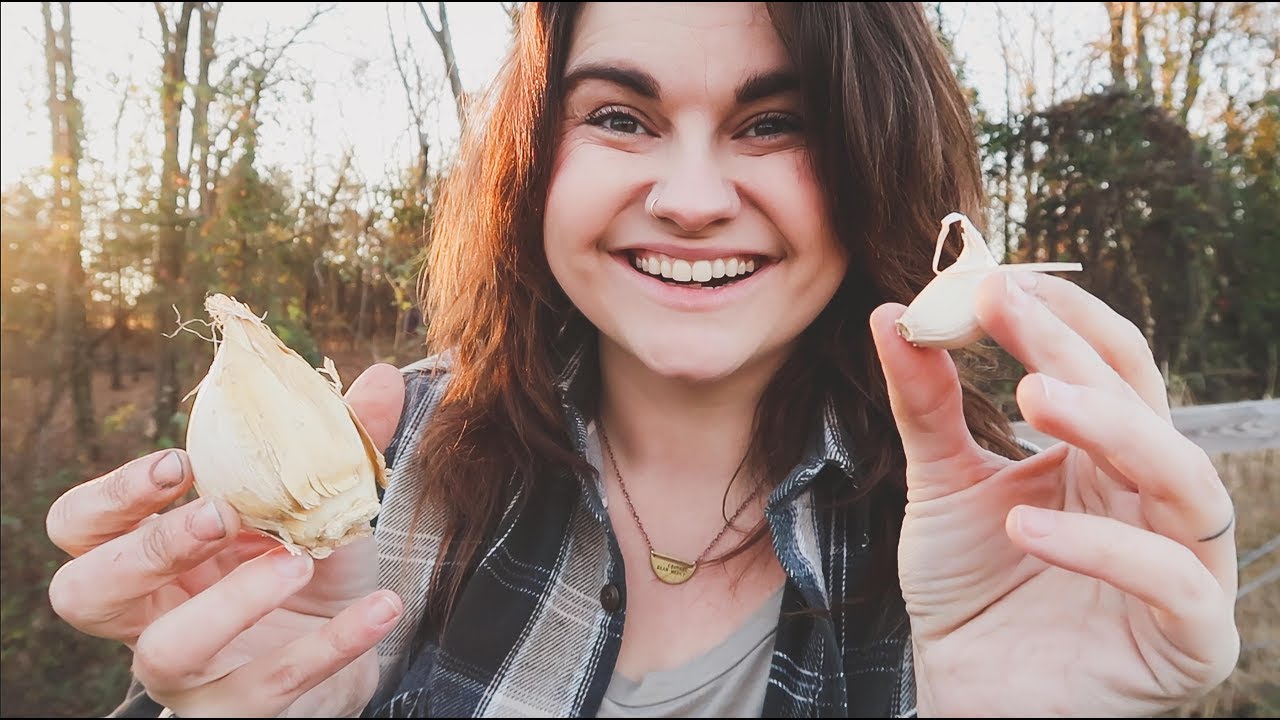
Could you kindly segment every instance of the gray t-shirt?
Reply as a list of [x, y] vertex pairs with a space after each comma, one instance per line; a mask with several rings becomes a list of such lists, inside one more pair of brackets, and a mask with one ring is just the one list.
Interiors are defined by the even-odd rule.
[[722, 643], [679, 667], [650, 673], [637, 682], [615, 671], [597, 716], [619, 718], [698, 717], [760, 717], [763, 709], [783, 592], [781, 587], [747, 621]]
[[[772, 660], [777, 623], [781, 610], [783, 591], [781, 586], [744, 624], [718, 646], [679, 667], [651, 673], [637, 681], [615, 672], [596, 717], [639, 718], [682, 717], [761, 717]], [[587, 458], [599, 472], [600, 482], [598, 488], [603, 505], [608, 508], [608, 497], [603, 485], [603, 455], [594, 422], [590, 422], [587, 429]]]

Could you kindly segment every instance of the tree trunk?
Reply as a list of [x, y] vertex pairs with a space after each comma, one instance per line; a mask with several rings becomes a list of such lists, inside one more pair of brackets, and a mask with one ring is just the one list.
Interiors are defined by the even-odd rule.
[[354, 345], [358, 346], [365, 341], [366, 331], [366, 319], [368, 306], [369, 284], [367, 277], [368, 269], [362, 261], [359, 277], [360, 296], [357, 314], [357, 318]]
[[199, 8], [200, 18], [198, 73], [192, 113], [191, 162], [193, 181], [190, 187], [187, 203], [189, 207], [198, 202], [200, 216], [206, 220], [211, 213], [210, 191], [213, 181], [211, 162], [211, 140], [208, 122], [208, 115], [213, 93], [210, 81], [210, 69], [215, 55], [214, 44], [217, 24], [222, 3], [201, 3]]
[[1130, 319], [1141, 331], [1148, 344], [1156, 352], [1156, 362], [1164, 362], [1168, 359], [1161, 354], [1155, 342], [1156, 325], [1152, 310], [1153, 305], [1150, 291], [1145, 278], [1137, 264], [1133, 247], [1133, 237], [1122, 230], [1117, 237], [1117, 270], [1129, 283], [1134, 299], [1134, 310], [1138, 316]]
[[1149, 101], [1154, 98], [1152, 75], [1152, 64], [1147, 45], [1147, 37], [1148, 31], [1147, 24], [1149, 9], [1144, 9], [1144, 3], [1134, 1], [1131, 5], [1134, 27], [1134, 45], [1136, 80], [1136, 90], [1139, 96]]
[[[124, 334], [126, 330], [127, 320], [126, 314], [122, 304], [119, 291], [114, 299], [113, 322], [110, 344], [110, 374], [112, 390], [120, 390], [124, 388], [121, 361], [121, 347]], [[116, 278], [120, 277], [119, 271]]]
[[[171, 30], [165, 8], [160, 2], [155, 4], [162, 31], [163, 71], [160, 103], [164, 137], [158, 208], [159, 233], [155, 269], [155, 318], [157, 330], [170, 326], [174, 320], [171, 303], [185, 296], [182, 274], [187, 222], [179, 207], [180, 187], [186, 180], [179, 165], [179, 135], [183, 104], [183, 88], [186, 82], [185, 66], [191, 16], [198, 2], [183, 2], [178, 20]], [[180, 400], [178, 365], [178, 345], [159, 333], [156, 366], [156, 395], [154, 412], [155, 438], [177, 444], [179, 430], [175, 422]]]
[[17, 457], [5, 467], [8, 477], [19, 478], [27, 478], [40, 456], [40, 449], [45, 446], [40, 442], [40, 435], [45, 432], [57, 410], [67, 389], [67, 385], [56, 378], [51, 378], [46, 399], [38, 406], [39, 410], [32, 413], [33, 420], [17, 449]]
[[1125, 67], [1126, 51], [1124, 36], [1124, 24], [1127, 2], [1104, 2], [1110, 21], [1110, 37], [1109, 54], [1113, 88], [1128, 88], [1128, 81]]
[[82, 111], [75, 93], [70, 2], [59, 2], [60, 26], [55, 31], [52, 4], [45, 1], [42, 5], [46, 44], [46, 67], [48, 78], [48, 105], [51, 127], [54, 233], [61, 272], [55, 292], [57, 367], [54, 382], [67, 384], [71, 394], [76, 438], [81, 450], [95, 461], [100, 455], [92, 397], [92, 364], [87, 343], [86, 278], [81, 257], [83, 220], [81, 187], [78, 175], [82, 149]]
[[460, 127], [465, 123], [466, 102], [467, 98], [461, 81], [460, 74], [447, 17], [446, 2], [437, 2], [441, 25], [437, 28], [428, 15], [424, 2], [417, 3], [424, 20], [441, 50], [446, 72], [450, 85], [451, 92], [455, 100], [455, 107]]
[[1176, 111], [1181, 122], [1186, 125], [1190, 111], [1196, 100], [1201, 86], [1201, 68], [1206, 48], [1217, 32], [1221, 3], [1210, 3], [1211, 7], [1206, 16], [1203, 6], [1207, 3], [1195, 2], [1190, 4], [1193, 15], [1194, 25], [1186, 63], [1184, 93]]
[[[1034, 156], [1033, 126], [1035, 121], [1034, 111], [1027, 106], [1022, 124], [1021, 161], [1024, 182], [1023, 193], [1023, 210], [1029, 214], [1031, 208], [1035, 207], [1037, 198], [1036, 179], [1039, 171]], [[1042, 244], [1043, 230], [1032, 231], [1030, 223], [1028, 221], [1024, 235], [1027, 246], [1025, 258], [1027, 262], [1038, 262], [1042, 260], [1041, 248]]]
[[[1014, 164], [1015, 154], [1013, 146], [1007, 139], [1010, 134], [1006, 134], [1006, 139], [1003, 150], [1004, 159], [1001, 186], [1001, 200], [1004, 250], [1006, 255], [1011, 255], [1016, 251], [1025, 252], [1025, 248], [1020, 248], [1014, 237], [1012, 214], [1014, 191]], [[1012, 128], [1014, 120], [1012, 67], [1013, 60], [1007, 37], [1007, 24], [1004, 14], [1000, 12], [999, 17], [998, 31], [1004, 67], [1004, 82], [1005, 108], [1004, 123], [1006, 128]]]

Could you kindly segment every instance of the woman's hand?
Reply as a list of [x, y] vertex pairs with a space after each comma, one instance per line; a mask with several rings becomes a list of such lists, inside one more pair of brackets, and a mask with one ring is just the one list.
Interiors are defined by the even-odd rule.
[[1018, 463], [978, 448], [965, 423], [955, 366], [946, 351], [916, 348], [902, 340], [892, 327], [903, 306], [883, 305], [870, 318], [907, 460], [908, 501], [899, 550], [900, 579], [911, 618], [920, 715], [1113, 716], [1151, 715], [1195, 698], [1224, 680], [1235, 666], [1240, 646], [1234, 616], [1237, 574], [1233, 504], [1207, 454], [1172, 427], [1163, 381], [1144, 338], [1133, 325], [1077, 285], [1057, 277], [1025, 273], [995, 273], [983, 282], [978, 301], [978, 319], [989, 335], [1030, 371], [1017, 388], [1017, 404], [1030, 425], [1064, 441]]
[[[322, 560], [293, 556], [276, 541], [241, 529], [237, 513], [224, 502], [205, 498], [156, 515], [190, 488], [193, 478], [184, 451], [158, 451], [69, 491], [52, 504], [46, 523], [51, 540], [74, 558], [57, 571], [49, 587], [51, 605], [62, 618], [85, 633], [122, 642], [134, 650], [133, 672], [152, 698], [182, 717], [342, 716], [360, 713], [376, 688], [379, 666], [371, 649], [394, 626], [403, 606], [395, 593], [377, 590], [377, 556], [373, 538], [362, 538]], [[391, 366], [374, 366], [353, 383], [347, 398], [380, 448], [389, 441], [399, 417], [404, 389], [399, 372]]]

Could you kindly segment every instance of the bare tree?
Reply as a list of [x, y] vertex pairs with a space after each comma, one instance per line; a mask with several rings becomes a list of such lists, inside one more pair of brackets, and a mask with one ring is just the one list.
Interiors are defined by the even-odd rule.
[[215, 41], [217, 26], [223, 2], [204, 2], [199, 7], [200, 21], [197, 83], [194, 87], [190, 160], [192, 182], [189, 187], [187, 207], [198, 206], [202, 216], [208, 217], [213, 181], [213, 169], [211, 165], [211, 135], [209, 127], [209, 112], [214, 92], [211, 83], [211, 68], [215, 55]]
[[508, 17], [513, 29], [518, 26], [524, 4], [520, 2], [499, 2], [499, 4]]
[[1133, 19], [1133, 28], [1136, 82], [1135, 89], [1139, 96], [1145, 99], [1150, 100], [1154, 98], [1152, 75], [1152, 64], [1148, 48], [1148, 20], [1152, 3], [1132, 2], [1130, 15]]
[[[1059, 94], [1063, 86], [1061, 70], [1068, 55], [1067, 51], [1059, 45], [1055, 30], [1058, 26], [1055, 16], [1057, 4], [1049, 3], [1044, 5], [1032, 5], [1032, 12], [1033, 32], [1044, 45], [1047, 51], [1047, 60], [1049, 64], [1049, 88], [1047, 100], [1047, 106], [1056, 105], [1059, 99]], [[1042, 21], [1040, 11], [1043, 6], [1048, 16]]]
[[1187, 11], [1193, 21], [1185, 67], [1183, 96], [1174, 108], [1180, 120], [1186, 124], [1191, 107], [1194, 105], [1201, 88], [1202, 68], [1206, 47], [1218, 32], [1223, 3], [1208, 3], [1194, 2], [1185, 4], [1189, 6]]
[[[69, 2], [58, 2], [59, 26], [55, 29], [53, 3], [43, 1], [41, 5], [45, 34], [45, 50], [52, 146], [51, 173], [53, 181], [52, 218], [60, 272], [55, 294], [58, 371], [53, 380], [54, 387], [65, 383], [71, 392], [76, 439], [94, 460], [99, 454], [92, 398], [92, 364], [89, 355], [86, 309], [86, 277], [81, 257], [83, 220], [80, 166], [82, 155], [83, 117], [81, 105], [75, 93], [76, 76], [73, 64], [71, 6]], [[51, 414], [61, 394], [51, 394], [48, 410]]]
[[[110, 244], [104, 242], [103, 251], [108, 271], [113, 278], [112, 297], [112, 325], [109, 332], [109, 354], [110, 386], [112, 390], [120, 390], [124, 388], [122, 366], [122, 335], [125, 320], [123, 282], [123, 260]], [[121, 130], [129, 99], [128, 83], [124, 82], [125, 89], [122, 94], [112, 126], [113, 156], [115, 166], [119, 167], [119, 150]], [[123, 172], [116, 172], [112, 178], [112, 199], [114, 203], [113, 236], [119, 237], [120, 217], [124, 208]]]
[[[336, 223], [334, 219], [343, 193], [352, 183], [350, 176], [353, 170], [354, 150], [347, 146], [339, 162], [332, 188], [323, 194], [319, 186], [314, 163], [310, 164], [307, 189], [305, 195], [308, 199], [304, 209], [304, 229], [303, 236], [311, 239], [310, 270], [304, 288], [304, 320], [310, 329], [315, 317], [314, 307], [318, 304], [328, 303], [330, 316], [339, 318], [336, 288], [338, 281], [333, 263], [325, 263], [324, 256], [335, 244], [334, 229]], [[330, 295], [327, 299], [322, 295], [327, 289]]]
[[[1004, 159], [1000, 195], [1002, 214], [1002, 242], [1006, 253], [1014, 250], [1012, 211], [1014, 192], [1014, 152], [1007, 146], [1003, 149]], [[1013, 91], [1013, 80], [1012, 76], [1014, 60], [1008, 37], [1009, 25], [1006, 15], [1001, 8], [997, 5], [997, 30], [1002, 57], [1004, 61], [1004, 87], [1005, 103], [1004, 122], [1012, 124], [1014, 116]]]
[[227, 160], [238, 149], [249, 155], [255, 154], [260, 121], [259, 110], [266, 95], [278, 78], [276, 68], [292, 46], [324, 15], [332, 10], [334, 6], [317, 6], [303, 23], [278, 45], [271, 44], [274, 36], [269, 29], [261, 44], [244, 55], [233, 59], [227, 65], [225, 74], [229, 76], [242, 73], [238, 80], [227, 84], [237, 87], [226, 91], [225, 102], [229, 105], [226, 122], [222, 127], [207, 132], [211, 149], [205, 161], [207, 172], [204, 191], [201, 195], [200, 218], [206, 222], [213, 218], [218, 209], [220, 173]]
[[[187, 81], [186, 65], [189, 31], [193, 14], [202, 3], [183, 1], [177, 9], [177, 17], [173, 19], [164, 3], [155, 2], [154, 6], [161, 31], [162, 74], [160, 106], [164, 140], [161, 158], [161, 174], [157, 211], [159, 230], [154, 274], [156, 326], [162, 328], [173, 322], [172, 310], [166, 300], [175, 300], [183, 295], [183, 258], [186, 252], [185, 242], [188, 219], [180, 205], [187, 179], [182, 171], [179, 158], [179, 134], [184, 103], [183, 94]], [[179, 405], [178, 347], [159, 334], [156, 368], [156, 394], [153, 418], [156, 437], [176, 441], [175, 418]]]
[[1109, 52], [1112, 86], [1119, 88], [1128, 87], [1128, 80], [1126, 70], [1126, 63], [1127, 53], [1125, 39], [1125, 17], [1128, 2], [1112, 2], [1108, 1], [1102, 3], [1107, 11], [1110, 23], [1110, 35]]
[[440, 20], [438, 26], [432, 20], [423, 2], [416, 2], [423, 19], [433, 36], [442, 54], [445, 65], [446, 74], [449, 81], [452, 94], [454, 98], [458, 121], [461, 127], [465, 122], [467, 98], [461, 80], [460, 73], [452, 41], [445, 2], [438, 2], [437, 7]]
[[[1033, 10], [1033, 38], [1029, 53], [1011, 43], [1013, 24], [1008, 19], [1003, 7], [997, 5], [996, 10], [1000, 33], [1000, 42], [1005, 64], [1006, 100], [1006, 123], [1014, 123], [1017, 115], [1021, 115], [1023, 126], [1022, 133], [1026, 134], [1037, 110], [1036, 55], [1036, 37], [1040, 29], [1039, 15]], [[1023, 211], [1035, 203], [1039, 195], [1038, 174], [1032, 171], [1035, 160], [1031, 144], [1022, 143], [1019, 161], [1023, 181], [1021, 207]], [[1036, 260], [1040, 255], [1043, 238], [1026, 233], [1017, 243], [1020, 256]], [[1003, 202], [1007, 215], [1012, 215], [1011, 209], [1014, 203], [1014, 159], [1006, 156], [1005, 179], [1006, 185]], [[1015, 246], [1012, 222], [1006, 222], [1006, 247], [1011, 249]], [[1015, 107], [1014, 85], [1020, 86], [1021, 92]]]
[[[404, 90], [406, 99], [413, 121], [418, 144], [418, 155], [415, 174], [415, 188], [418, 194], [418, 201], [425, 200], [429, 184], [430, 172], [429, 160], [430, 146], [425, 116], [425, 107], [431, 101], [423, 97], [424, 93], [421, 70], [417, 63], [413, 64], [415, 82], [411, 83], [409, 74], [402, 61], [398, 42], [396, 38], [388, 6], [386, 14], [388, 32], [390, 37], [394, 62]], [[409, 46], [408, 58], [413, 58], [411, 35], [406, 41]]]
[[1230, 38], [1250, 37], [1250, 17], [1266, 3], [1182, 2], [1105, 2], [1111, 22], [1109, 47], [1113, 82], [1117, 87], [1133, 88], [1139, 96], [1157, 103], [1185, 124], [1203, 89], [1206, 68], [1212, 71], [1213, 62], [1209, 60], [1209, 48], [1217, 41], [1220, 45]]
[[[111, 223], [112, 227], [111, 242], [103, 241], [104, 268], [113, 277], [112, 288], [112, 324], [108, 333], [110, 342], [108, 346], [111, 390], [123, 390], [122, 348], [127, 316], [124, 298], [124, 272], [126, 261], [117, 245], [126, 232], [123, 221], [127, 201], [124, 185], [125, 172], [117, 171], [112, 178], [111, 201], [114, 207]], [[131, 84], [128, 79], [122, 79], [120, 97], [112, 127], [113, 166], [122, 168], [120, 147], [122, 131], [127, 110], [131, 101]]]

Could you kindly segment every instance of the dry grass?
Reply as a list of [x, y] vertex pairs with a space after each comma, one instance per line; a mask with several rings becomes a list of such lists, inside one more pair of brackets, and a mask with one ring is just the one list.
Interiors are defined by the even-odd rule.
[[[1179, 717], [1275, 717], [1280, 714], [1280, 578], [1275, 577], [1280, 564], [1280, 548], [1274, 545], [1280, 535], [1280, 448], [1261, 451], [1216, 456], [1214, 462], [1237, 507], [1236, 540], [1242, 562], [1249, 562], [1241, 571], [1239, 583], [1243, 597], [1238, 598], [1236, 616], [1242, 647], [1238, 667], [1224, 684], [1196, 702], [1187, 704], [1169, 715]], [[1252, 553], [1271, 543], [1270, 553]]]

